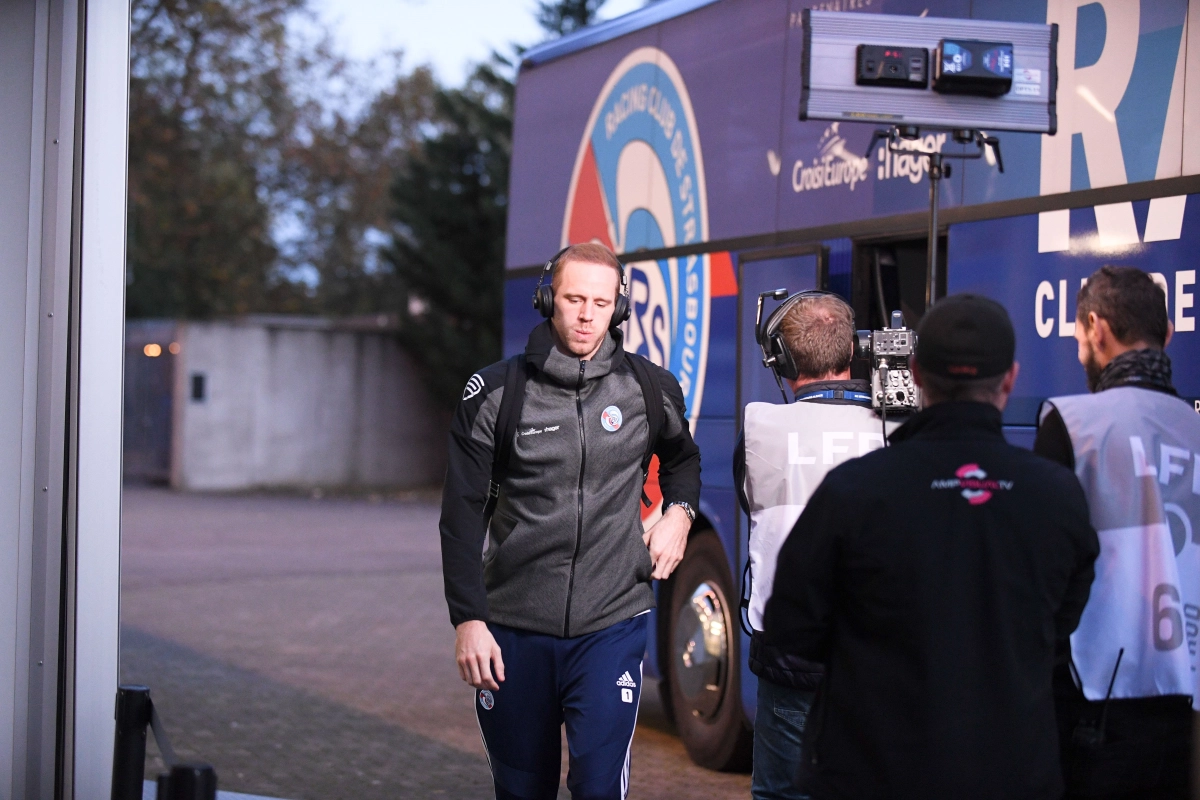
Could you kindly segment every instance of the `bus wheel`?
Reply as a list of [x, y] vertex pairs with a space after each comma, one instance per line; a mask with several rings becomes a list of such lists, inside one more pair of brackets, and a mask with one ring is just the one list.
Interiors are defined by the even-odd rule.
[[741, 709], [736, 598], [724, 550], [717, 535], [711, 531], [704, 531], [690, 538], [684, 558], [673, 576], [668, 611], [669, 615], [667, 680], [675, 722], [688, 754], [695, 763], [711, 769], [733, 771], [749, 768], [753, 734]]

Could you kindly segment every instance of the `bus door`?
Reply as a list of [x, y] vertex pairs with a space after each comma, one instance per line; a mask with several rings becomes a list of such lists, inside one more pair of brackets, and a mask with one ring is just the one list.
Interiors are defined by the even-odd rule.
[[[855, 245], [851, 300], [855, 313], [857, 328], [879, 329], [890, 325], [890, 313], [901, 309], [906, 327], [915, 328], [924, 314], [927, 288], [927, 237], [857, 241]], [[946, 237], [942, 235], [939, 245], [938, 298], [945, 295], [946, 279]]]

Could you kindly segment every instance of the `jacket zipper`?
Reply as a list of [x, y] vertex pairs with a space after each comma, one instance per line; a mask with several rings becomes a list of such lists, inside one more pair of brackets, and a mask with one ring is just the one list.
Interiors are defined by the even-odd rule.
[[564, 623], [564, 638], [570, 638], [570, 614], [576, 565], [581, 545], [583, 529], [583, 496], [584, 474], [586, 463], [586, 447], [584, 429], [584, 422], [581, 397], [586, 361], [581, 360], [579, 376], [576, 392], [577, 418], [581, 448], [581, 460], [577, 488], [577, 535], [574, 552], [572, 557]]

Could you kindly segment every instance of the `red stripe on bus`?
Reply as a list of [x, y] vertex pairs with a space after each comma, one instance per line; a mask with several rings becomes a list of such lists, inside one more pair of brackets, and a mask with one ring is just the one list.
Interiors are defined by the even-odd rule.
[[724, 251], [710, 254], [710, 297], [737, 296], [738, 290], [736, 277], [729, 252]]

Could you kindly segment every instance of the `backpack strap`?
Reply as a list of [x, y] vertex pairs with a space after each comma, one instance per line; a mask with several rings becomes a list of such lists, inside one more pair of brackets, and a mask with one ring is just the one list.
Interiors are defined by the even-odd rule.
[[494, 433], [492, 472], [484, 512], [485, 523], [489, 523], [494, 512], [500, 488], [507, 474], [512, 455], [514, 439], [523, 403], [528, 375], [525, 355], [521, 353], [507, 361], [504, 389], [497, 415]]
[[[646, 448], [642, 461], [643, 485], [647, 479], [649, 467], [665, 420], [665, 413], [663, 405], [663, 392], [659, 378], [653, 366], [643, 358], [635, 354], [626, 354], [640, 386], [645, 404], [649, 431]], [[642, 502], [647, 508], [652, 504], [643, 487]]]

